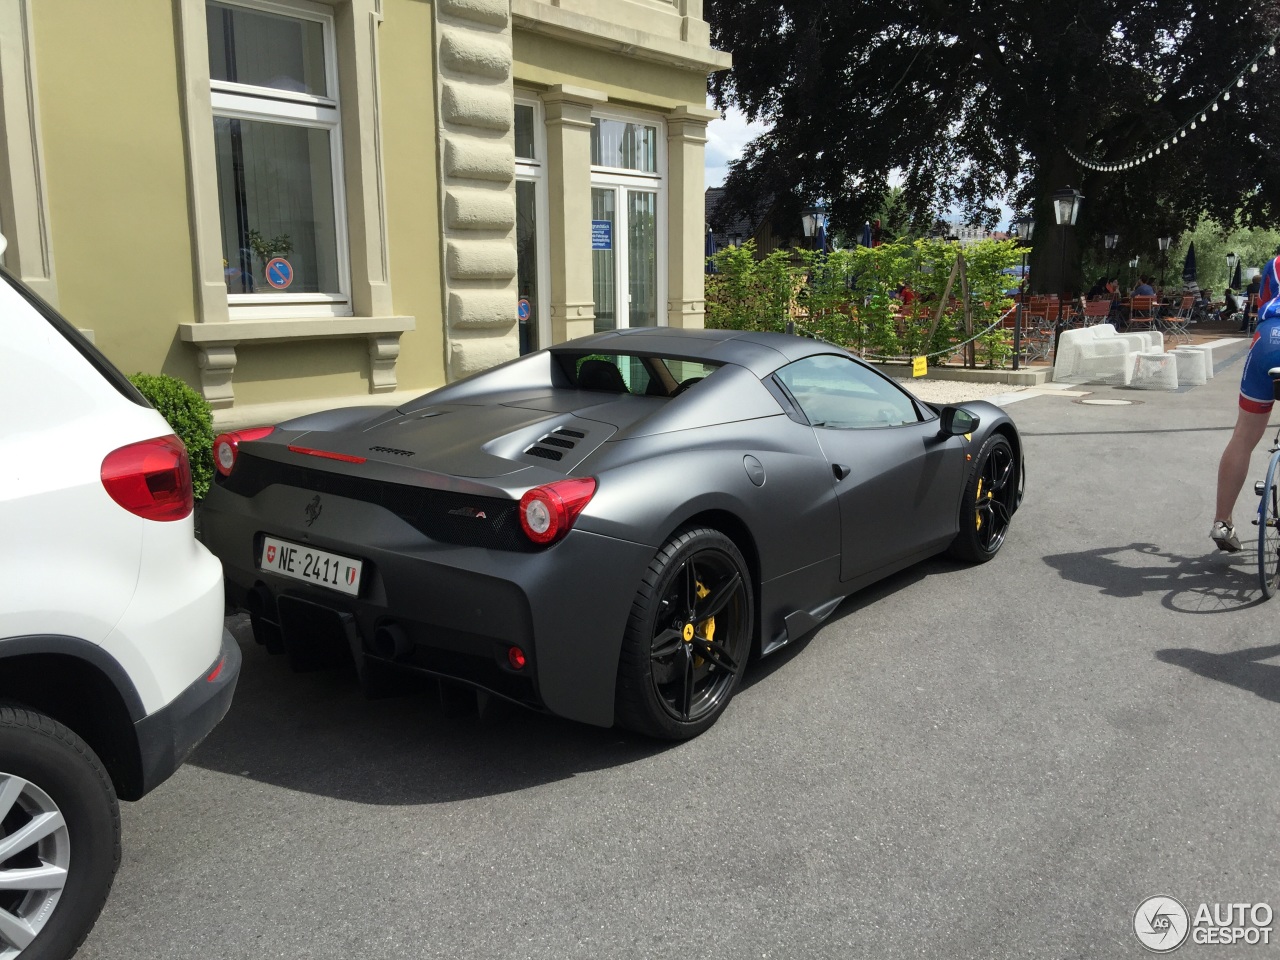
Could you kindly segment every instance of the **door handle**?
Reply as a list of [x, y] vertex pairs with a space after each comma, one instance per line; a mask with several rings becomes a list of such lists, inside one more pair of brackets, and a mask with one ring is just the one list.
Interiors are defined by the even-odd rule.
[[851, 472], [851, 468], [849, 466], [842, 464], [834, 463], [832, 466], [833, 473], [838, 481], [847, 478]]

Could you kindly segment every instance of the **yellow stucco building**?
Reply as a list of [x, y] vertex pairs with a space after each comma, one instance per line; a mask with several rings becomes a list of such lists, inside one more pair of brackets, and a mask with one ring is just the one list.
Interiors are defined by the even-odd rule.
[[729, 64], [729, 56], [711, 48], [701, 0], [135, 0], [0, 0], [0, 230], [9, 241], [3, 264], [85, 330], [124, 372], [161, 372], [184, 378], [208, 398], [220, 427], [265, 423], [332, 405], [396, 402], [541, 346], [620, 325], [703, 325], [703, 166], [706, 75]]

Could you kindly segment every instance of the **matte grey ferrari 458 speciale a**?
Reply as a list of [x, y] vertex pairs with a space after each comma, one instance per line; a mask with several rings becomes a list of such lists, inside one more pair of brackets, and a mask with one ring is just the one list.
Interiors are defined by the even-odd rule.
[[727, 706], [751, 657], [766, 656], [820, 625], [848, 593], [944, 550], [965, 561], [985, 562], [999, 551], [1021, 497], [1024, 471], [1019, 433], [1000, 408], [982, 402], [939, 408], [923, 403], [873, 368], [829, 344], [777, 334], [644, 328], [594, 335], [531, 354], [442, 388], [398, 408], [346, 407], [216, 439], [217, 478], [202, 506], [203, 539], [224, 563], [229, 602], [249, 612], [257, 640], [305, 665], [327, 645], [350, 649], [363, 682], [377, 687], [403, 670], [438, 677], [445, 683], [595, 725], [618, 725], [659, 738], [686, 739], [710, 727]]

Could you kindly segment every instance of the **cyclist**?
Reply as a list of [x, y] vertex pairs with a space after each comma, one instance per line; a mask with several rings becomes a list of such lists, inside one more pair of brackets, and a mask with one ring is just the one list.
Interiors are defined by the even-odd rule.
[[1256, 328], [1242, 375], [1237, 423], [1219, 463], [1215, 513], [1210, 535], [1220, 549], [1230, 552], [1240, 551], [1241, 546], [1232, 521], [1232, 512], [1247, 475], [1251, 453], [1266, 430], [1274, 400], [1274, 390], [1268, 371], [1274, 367], [1280, 367], [1280, 254], [1262, 270]]

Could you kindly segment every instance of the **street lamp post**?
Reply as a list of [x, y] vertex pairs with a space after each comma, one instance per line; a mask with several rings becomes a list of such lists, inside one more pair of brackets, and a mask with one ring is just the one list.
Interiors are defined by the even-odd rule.
[[1226, 256], [1226, 260], [1228, 268], [1227, 280], [1226, 287], [1231, 288], [1233, 283], [1235, 270], [1240, 258], [1233, 252], [1229, 252]]
[[1107, 233], [1104, 238], [1104, 242], [1107, 253], [1107, 281], [1112, 280], [1109, 276], [1114, 252], [1118, 244], [1119, 235], [1115, 233]]
[[1019, 281], [1019, 301], [1016, 309], [1015, 320], [1012, 369], [1017, 372], [1020, 368], [1022, 318], [1026, 296], [1026, 277], [1028, 252], [1031, 244], [1035, 223], [1034, 219], [1027, 213], [1011, 221], [1009, 231], [1010, 235], [1019, 241], [1021, 249], [1021, 271]]
[[1139, 266], [1140, 258], [1137, 254], [1129, 262], [1129, 266], [1131, 270], [1129, 289], [1131, 290], [1136, 285], [1134, 282], [1137, 270]]
[[805, 237], [812, 241], [815, 249], [819, 249], [819, 244], [825, 250], [825, 233], [827, 222], [827, 214], [824, 203], [820, 200], [815, 206], [806, 209], [802, 217], [802, 221]]
[[1161, 274], [1161, 294], [1163, 295], [1166, 284], [1167, 262], [1167, 253], [1171, 243], [1171, 237], [1165, 236], [1157, 238], [1158, 246], [1161, 252], [1161, 261], [1162, 265]]
[[1075, 226], [1080, 208], [1080, 204], [1084, 197], [1080, 192], [1068, 185], [1051, 195], [1056, 221], [1060, 229], [1060, 281], [1061, 291], [1057, 319], [1055, 324], [1054, 355], [1055, 360], [1062, 329], [1063, 303], [1067, 294], [1065, 272], [1065, 248], [1066, 226]]

